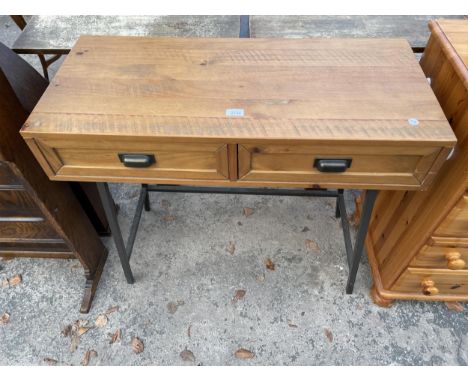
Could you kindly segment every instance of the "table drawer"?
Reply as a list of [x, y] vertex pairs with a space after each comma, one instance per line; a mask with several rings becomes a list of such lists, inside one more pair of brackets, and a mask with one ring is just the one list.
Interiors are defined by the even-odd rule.
[[[91, 138], [86, 141], [78, 141], [58, 139], [34, 139], [34, 145], [29, 141], [30, 147], [36, 145], [35, 153], [40, 152], [46, 159], [50, 168], [49, 176], [54, 179], [65, 180], [69, 178], [93, 181], [123, 181], [147, 183], [167, 181], [181, 179], [206, 180], [225, 180], [229, 178], [227, 145], [222, 143], [170, 142], [163, 142], [140, 138], [119, 139], [107, 139]], [[150, 161], [142, 166], [132, 167], [133, 155], [150, 157]], [[124, 156], [131, 159], [125, 164]]]
[[456, 205], [450, 212], [444, 220], [435, 231], [433, 236], [445, 236], [464, 237], [468, 237], [468, 196], [466, 193]]
[[[319, 185], [323, 187], [329, 186], [350, 187], [356, 185], [380, 188], [387, 186], [394, 188], [419, 188], [440, 152], [440, 148], [414, 147], [346, 145], [342, 144], [325, 144], [316, 145], [242, 144], [238, 145], [239, 178], [241, 182], [278, 182], [301, 183], [308, 187]], [[342, 168], [320, 168], [316, 162], [321, 159], [328, 160], [333, 159], [342, 160]], [[341, 171], [339, 172], [327, 172], [332, 169]], [[349, 167], [343, 165], [347, 161]]]
[[426, 245], [412, 261], [409, 267], [444, 269], [455, 270], [468, 269], [468, 248], [443, 246], [445, 247]]
[[395, 291], [410, 293], [419, 293], [423, 295], [454, 294], [468, 294], [468, 270], [462, 270], [430, 269], [418, 268], [408, 268], [399, 278], [391, 289]]

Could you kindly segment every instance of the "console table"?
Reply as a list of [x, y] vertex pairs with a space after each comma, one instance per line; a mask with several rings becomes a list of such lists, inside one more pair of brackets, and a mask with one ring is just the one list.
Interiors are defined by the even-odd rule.
[[[346, 292], [352, 291], [377, 190], [419, 190], [427, 188], [455, 144], [456, 139], [408, 43], [402, 39], [299, 39], [165, 38], [81, 36], [22, 129], [22, 135], [51, 180], [97, 182], [127, 281], [134, 282], [129, 261], [143, 208], [150, 209], [148, 191], [205, 192], [337, 196], [337, 216], [341, 216], [350, 271]], [[127, 245], [123, 240], [112, 203], [107, 182], [143, 183], [134, 222]], [[349, 188], [368, 189], [356, 242], [353, 247], [345, 210], [343, 190]]]

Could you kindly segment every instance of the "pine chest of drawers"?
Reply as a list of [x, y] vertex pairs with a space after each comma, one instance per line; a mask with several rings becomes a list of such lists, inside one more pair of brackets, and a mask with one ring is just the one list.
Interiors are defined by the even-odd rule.
[[375, 282], [371, 292], [375, 302], [385, 307], [395, 299], [443, 300], [468, 301], [468, 99], [468, 21], [460, 20], [454, 21], [440, 20], [430, 22], [431, 36], [421, 61], [421, 65], [458, 140], [457, 145], [426, 192], [415, 192], [385, 191], [379, 194], [372, 219], [366, 244]]

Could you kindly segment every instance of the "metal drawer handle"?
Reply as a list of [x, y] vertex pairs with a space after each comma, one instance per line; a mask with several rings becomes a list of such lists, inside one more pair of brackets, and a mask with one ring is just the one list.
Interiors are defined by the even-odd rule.
[[321, 159], [317, 158], [314, 162], [314, 166], [318, 171], [323, 172], [345, 172], [351, 165], [352, 159]]
[[155, 158], [153, 154], [143, 154], [123, 153], [118, 154], [120, 160], [126, 167], [139, 168], [149, 167], [156, 162]]

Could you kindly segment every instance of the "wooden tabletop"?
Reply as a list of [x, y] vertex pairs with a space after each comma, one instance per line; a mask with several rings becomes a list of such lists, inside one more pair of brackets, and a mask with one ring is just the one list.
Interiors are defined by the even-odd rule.
[[429, 19], [463, 19], [463, 16], [437, 16], [433, 15], [387, 16], [316, 16], [312, 15], [302, 16], [250, 16], [250, 25], [251, 37], [277, 37], [298, 38], [311, 37], [356, 38], [370, 37], [377, 38], [406, 38], [415, 52], [423, 52], [429, 37], [429, 32], [427, 26]]
[[335, 140], [405, 142], [420, 143], [435, 142], [452, 146], [455, 141], [452, 131], [408, 43], [401, 39], [206, 39], [83, 36], [79, 39], [30, 117], [23, 133], [99, 134], [131, 136], [221, 138], [225, 140], [280, 139], [307, 141]]
[[231, 15], [227, 16], [58, 16], [42, 15], [34, 16], [28, 21], [27, 25], [13, 45], [13, 50], [19, 53], [31, 53], [36, 54], [40, 53], [67, 54], [76, 42], [80, 35], [110, 35], [133, 36], [163, 36], [186, 37], [239, 37], [240, 16]]

